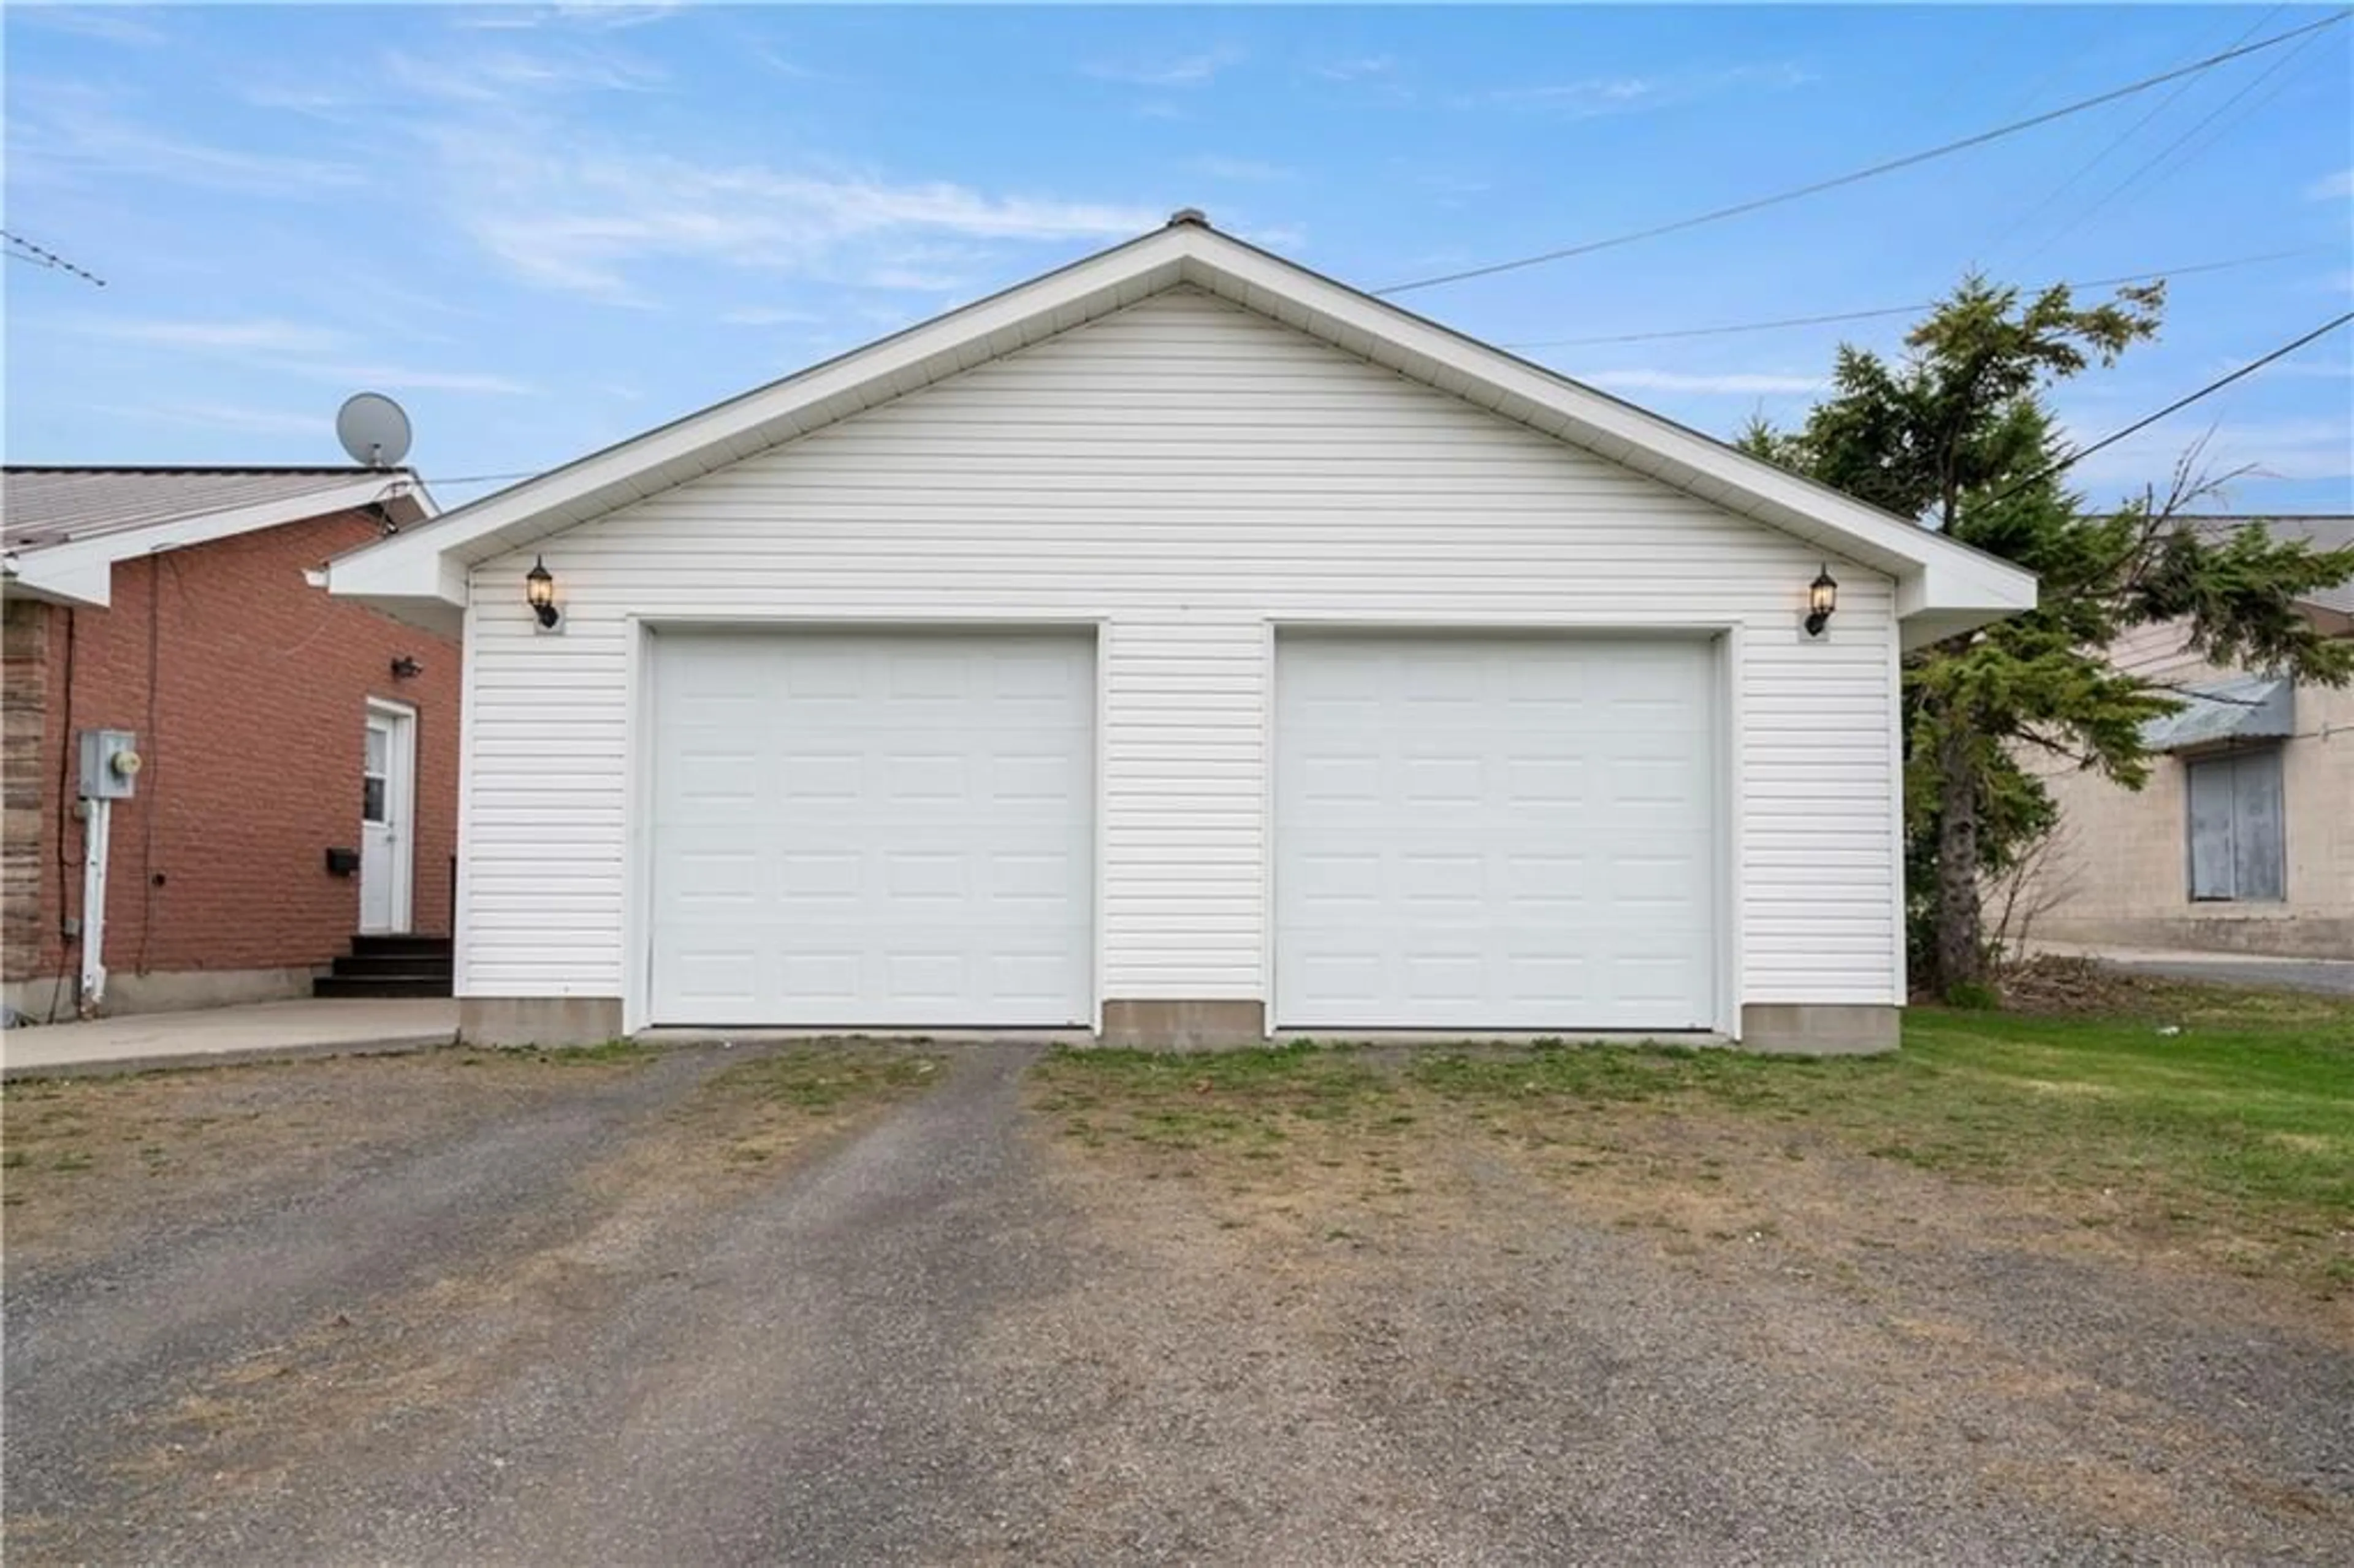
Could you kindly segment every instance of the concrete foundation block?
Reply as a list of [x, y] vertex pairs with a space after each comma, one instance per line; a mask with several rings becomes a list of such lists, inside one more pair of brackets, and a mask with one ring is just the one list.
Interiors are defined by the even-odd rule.
[[[317, 970], [309, 966], [236, 970], [187, 970], [143, 974], [126, 970], [109, 971], [99, 1016], [112, 1017], [180, 1012], [309, 998]], [[78, 972], [68, 972], [61, 980], [53, 976], [8, 980], [0, 990], [0, 1001], [26, 1019], [44, 1022], [70, 1021], [77, 1016]]]
[[1257, 1000], [1154, 999], [1106, 1001], [1101, 1042], [1107, 1046], [1178, 1051], [1227, 1048], [1261, 1044], [1266, 1034], [1265, 1003]]
[[1740, 1045], [1744, 1049], [1775, 1054], [1826, 1055], [1881, 1054], [1896, 1050], [1900, 1044], [1902, 1009], [1892, 1004], [1800, 1003], [1746, 1003], [1742, 1008]]
[[622, 1001], [618, 998], [501, 998], [466, 997], [459, 1001], [459, 1038], [463, 1044], [479, 1046], [534, 1046], [556, 1048], [601, 1044], [622, 1036]]

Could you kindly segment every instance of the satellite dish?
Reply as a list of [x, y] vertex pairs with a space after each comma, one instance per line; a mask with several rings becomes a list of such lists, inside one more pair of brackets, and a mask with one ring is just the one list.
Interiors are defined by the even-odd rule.
[[337, 436], [345, 450], [355, 461], [375, 469], [400, 465], [409, 450], [412, 432], [408, 416], [396, 401], [380, 394], [362, 391], [347, 399], [339, 409], [335, 422]]

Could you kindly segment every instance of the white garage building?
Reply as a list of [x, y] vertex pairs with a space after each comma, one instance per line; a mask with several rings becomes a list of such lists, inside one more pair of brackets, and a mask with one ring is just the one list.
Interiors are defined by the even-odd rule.
[[[1164, 229], [497, 493], [334, 563], [332, 590], [464, 635], [466, 664], [456, 984], [469, 1039], [554, 1044], [673, 1026], [1097, 1032], [1110, 1041], [1179, 1044], [1379, 1031], [1697, 1033], [1795, 1050], [1892, 1045], [1903, 993], [1896, 685], [1900, 649], [2032, 604], [2033, 580], [2016, 569], [1277, 259], [1182, 214]], [[1818, 635], [1802, 624], [1825, 574], [1837, 607]]]

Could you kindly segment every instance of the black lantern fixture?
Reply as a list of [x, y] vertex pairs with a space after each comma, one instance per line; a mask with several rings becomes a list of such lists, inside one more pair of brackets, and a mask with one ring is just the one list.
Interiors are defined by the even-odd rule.
[[525, 576], [526, 599], [543, 629], [553, 630], [557, 625], [560, 615], [555, 601], [555, 578], [545, 566], [543, 558], [535, 556], [535, 565]]
[[1804, 628], [1808, 637], [1821, 636], [1836, 609], [1838, 585], [1828, 570], [1827, 563], [1808, 588], [1808, 612], [1804, 620]]
[[413, 656], [405, 653], [394, 656], [390, 662], [390, 673], [395, 680], [411, 679], [421, 673], [422, 667]]

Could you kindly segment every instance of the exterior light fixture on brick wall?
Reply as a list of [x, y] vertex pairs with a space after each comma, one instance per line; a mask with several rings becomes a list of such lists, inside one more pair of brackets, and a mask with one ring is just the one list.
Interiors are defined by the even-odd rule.
[[422, 667], [415, 658], [407, 654], [394, 656], [390, 662], [390, 672], [393, 678], [399, 681], [413, 678], [421, 673]]

